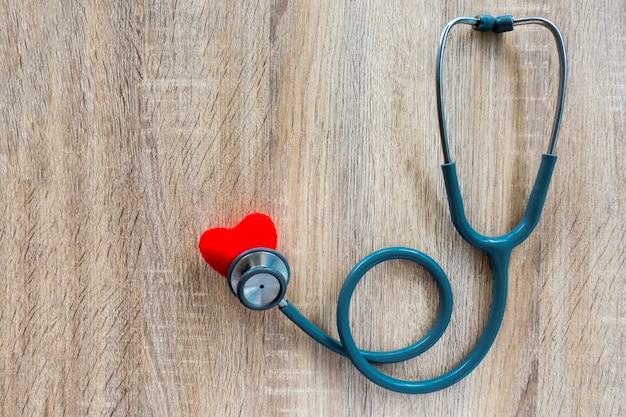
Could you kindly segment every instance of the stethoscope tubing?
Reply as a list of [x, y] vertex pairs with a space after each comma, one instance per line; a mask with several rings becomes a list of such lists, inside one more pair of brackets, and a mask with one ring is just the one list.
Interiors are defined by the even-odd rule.
[[[346, 278], [340, 292], [337, 304], [337, 327], [340, 341], [336, 340], [311, 322], [292, 304], [285, 299], [279, 303], [279, 310], [314, 340], [331, 350], [350, 359], [360, 372], [373, 382], [389, 390], [410, 394], [421, 394], [433, 392], [446, 388], [458, 382], [474, 370], [487, 354], [496, 338], [504, 316], [507, 297], [509, 261], [512, 250], [528, 237], [538, 222], [556, 160], [556, 156], [544, 154], [537, 178], [524, 217], [519, 226], [507, 235], [492, 238], [480, 235], [473, 230], [465, 218], [454, 164], [444, 165], [444, 175], [452, 213], [460, 213], [464, 221], [452, 220], [461, 235], [473, 245], [486, 252], [493, 272], [494, 280], [492, 303], [483, 333], [469, 354], [451, 370], [438, 377], [426, 380], [410, 381], [394, 378], [381, 372], [371, 365], [375, 363], [396, 363], [416, 357], [432, 347], [438, 341], [449, 325], [453, 308], [453, 297], [449, 280], [440, 266], [429, 256], [414, 249], [402, 247], [385, 248], [368, 255], [352, 269]], [[366, 273], [377, 264], [394, 259], [408, 260], [422, 266], [435, 280], [439, 293], [439, 312], [434, 325], [424, 337], [413, 344], [402, 349], [386, 352], [363, 351], [357, 347], [350, 328], [349, 315], [351, 300], [357, 285]]]
[[[284, 299], [279, 305], [280, 311], [311, 337], [329, 349], [343, 356], [351, 357], [350, 353], [345, 350], [345, 337], [352, 339], [347, 320], [347, 310], [357, 284], [369, 270], [380, 263], [395, 259], [410, 261], [422, 266], [435, 280], [439, 293], [440, 302], [438, 316], [430, 331], [421, 339], [409, 346], [393, 351], [379, 352], [356, 349], [359, 355], [363, 356], [368, 363], [392, 363], [401, 362], [416, 357], [432, 347], [441, 337], [449, 324], [453, 308], [453, 298], [450, 283], [445, 273], [435, 261], [425, 254], [414, 249], [403, 247], [392, 247], [377, 251], [369, 255], [356, 265], [348, 275], [342, 287], [337, 305], [338, 327], [342, 327], [347, 330], [343, 336], [340, 329], [340, 342], [333, 338], [305, 318], [292, 304]], [[345, 318], [346, 320], [338, 320], [340, 316]]]
[[[313, 339], [334, 352], [348, 357], [362, 374], [373, 382], [389, 390], [411, 394], [429, 393], [449, 387], [467, 376], [485, 357], [496, 338], [502, 322], [506, 306], [509, 262], [512, 250], [530, 236], [539, 221], [556, 161], [555, 149], [561, 123], [566, 89], [567, 63], [565, 46], [561, 32], [553, 23], [545, 19], [534, 17], [514, 19], [510, 16], [500, 17], [510, 31], [514, 25], [539, 24], [550, 29], [556, 40], [560, 63], [559, 96], [548, 150], [542, 157], [541, 164], [523, 218], [515, 228], [505, 235], [492, 237], [479, 234], [470, 225], [465, 215], [455, 163], [451, 161], [446, 128], [442, 86], [443, 60], [446, 41], [451, 28], [458, 24], [469, 24], [482, 31], [490, 30], [494, 18], [486, 23], [479, 18], [462, 17], [452, 20], [443, 30], [437, 56], [437, 103], [444, 162], [442, 169], [452, 221], [459, 234], [470, 244], [486, 253], [493, 271], [494, 280], [492, 301], [484, 331], [476, 344], [465, 358], [444, 374], [430, 379], [413, 381], [397, 379], [379, 371], [371, 364], [380, 363], [394, 363], [416, 357], [430, 348], [438, 341], [447, 328], [452, 314], [453, 298], [450, 283], [445, 273], [435, 261], [425, 254], [414, 249], [403, 247], [395, 247], [379, 250], [367, 256], [350, 271], [340, 291], [337, 304], [337, 326], [339, 340], [332, 337], [311, 322], [286, 299], [278, 303], [280, 311]], [[436, 282], [439, 293], [439, 313], [431, 330], [421, 339], [407, 347], [389, 352], [378, 352], [362, 350], [357, 347], [350, 328], [349, 311], [352, 297], [358, 283], [369, 270], [380, 263], [396, 259], [413, 262], [426, 269]]]

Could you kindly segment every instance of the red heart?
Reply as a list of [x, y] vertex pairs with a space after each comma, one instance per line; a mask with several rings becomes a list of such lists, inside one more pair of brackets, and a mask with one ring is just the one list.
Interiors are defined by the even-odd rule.
[[277, 233], [272, 219], [267, 215], [260, 213], [252, 213], [247, 216], [238, 224], [232, 228], [214, 228], [206, 230], [201, 236], [198, 245], [200, 251], [205, 261], [215, 270], [222, 275], [226, 276], [229, 268], [234, 259], [246, 250], [261, 247], [276, 249], [277, 241]]

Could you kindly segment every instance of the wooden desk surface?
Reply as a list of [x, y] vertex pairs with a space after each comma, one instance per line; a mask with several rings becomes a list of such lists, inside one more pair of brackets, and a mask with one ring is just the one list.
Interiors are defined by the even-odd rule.
[[[626, 411], [625, 292], [626, 177], [624, 167], [626, 8], [624, 1], [543, 2], [509, 1], [507, 7], [480, 1], [463, 8], [460, 2], [355, 1], [61, 1], [6, 0], [0, 6], [0, 410], [1, 416], [623, 416]], [[441, 30], [452, 17], [482, 13], [545, 16], [559, 25], [565, 35], [570, 62], [567, 102], [557, 153], [559, 158], [541, 222], [531, 238], [513, 252], [507, 310], [499, 337], [483, 363], [464, 381], [439, 393], [417, 396], [391, 393], [365, 380], [349, 362], [311, 341], [277, 311], [247, 311], [230, 293], [225, 282], [203, 262], [196, 248], [198, 236], [208, 227], [233, 225], [246, 214], [257, 210], [270, 214], [278, 225], [279, 249], [288, 258], [293, 274], [287, 297], [321, 327], [335, 336], [336, 299], [347, 271], [370, 251], [393, 245], [413, 246], [431, 255], [448, 272], [456, 301], [453, 319], [442, 341], [420, 358], [381, 369], [397, 377], [419, 379], [435, 376], [462, 360], [481, 333], [491, 301], [491, 274], [487, 258], [462, 240], [451, 225], [443, 186], [434, 83], [436, 49]], [[482, 233], [499, 234], [513, 227], [520, 218], [549, 135], [556, 97], [558, 60], [550, 32], [535, 25], [497, 36], [455, 27], [447, 48], [445, 76], [451, 145], [470, 221]], [[358, 287], [351, 312], [356, 340], [368, 349], [398, 349], [426, 333], [438, 308], [436, 287], [421, 270], [399, 261], [377, 267]]]

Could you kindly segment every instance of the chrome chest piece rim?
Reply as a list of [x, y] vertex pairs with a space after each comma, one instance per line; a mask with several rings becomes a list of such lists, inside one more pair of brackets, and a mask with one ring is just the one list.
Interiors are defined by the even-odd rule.
[[265, 310], [276, 306], [284, 297], [290, 274], [288, 263], [282, 255], [272, 249], [262, 248], [256, 248], [243, 253], [234, 260], [228, 272], [228, 282], [231, 290], [245, 306], [254, 310]]

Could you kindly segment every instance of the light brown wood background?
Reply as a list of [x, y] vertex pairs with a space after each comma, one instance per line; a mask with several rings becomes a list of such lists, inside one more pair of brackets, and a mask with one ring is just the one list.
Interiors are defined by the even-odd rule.
[[[626, 178], [624, 174], [626, 104], [625, 39], [626, 4], [615, 0], [555, 1], [199, 1], [4, 1], [0, 3], [0, 410], [1, 416], [623, 416], [626, 411], [625, 262]], [[198, 236], [208, 227], [233, 225], [248, 212], [264, 211], [276, 219], [280, 249], [290, 261], [293, 274], [287, 298], [324, 329], [335, 335], [335, 302], [346, 272], [368, 252], [392, 245], [407, 245], [428, 252], [448, 272], [455, 296], [455, 313], [444, 339], [422, 357], [383, 369], [394, 376], [414, 379], [432, 377], [462, 360], [482, 330], [491, 298], [491, 277], [486, 257], [460, 239], [450, 222], [440, 170], [441, 157], [435, 106], [435, 54], [441, 30], [452, 17], [479, 13], [544, 16], [559, 24], [567, 42], [570, 62], [569, 87], [555, 173], [541, 222], [532, 237], [513, 252], [508, 308], [499, 337], [483, 363], [466, 380], [441, 392], [420, 396], [391, 393], [365, 380], [349, 362], [312, 342], [277, 311], [247, 311], [230, 293], [225, 282], [203, 262], [196, 248]], [[500, 234], [518, 222], [550, 132], [557, 87], [557, 54], [549, 31], [534, 25], [500, 36], [478, 34], [464, 27], [453, 30], [447, 51], [445, 76], [452, 147], [470, 220], [483, 233]], [[402, 347], [426, 332], [437, 312], [436, 287], [420, 269], [393, 261], [372, 271], [357, 289], [351, 312], [355, 336], [362, 348], [389, 349]]]

